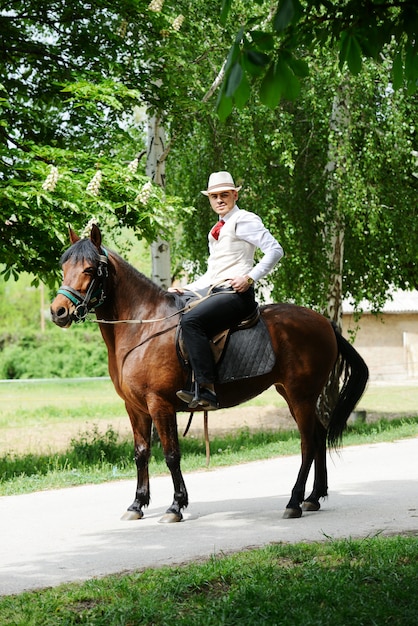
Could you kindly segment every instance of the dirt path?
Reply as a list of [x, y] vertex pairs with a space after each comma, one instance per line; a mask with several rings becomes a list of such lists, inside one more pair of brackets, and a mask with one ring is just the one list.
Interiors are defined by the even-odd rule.
[[[110, 428], [122, 438], [128, 438], [132, 436], [131, 426], [127, 415], [122, 415], [116, 418], [104, 418], [100, 420], [60, 422], [56, 424], [38, 422], [29, 428], [25, 427], [2, 429], [0, 445], [0, 454], [47, 453], [65, 451], [69, 446], [72, 439], [78, 439], [84, 434], [88, 433], [90, 438], [94, 428], [99, 433], [104, 433]], [[209, 412], [209, 436], [222, 435], [244, 429], [249, 429], [251, 433], [259, 430], [272, 431], [295, 428], [295, 424], [287, 407], [279, 408], [273, 405], [263, 406], [244, 406]], [[187, 437], [203, 438], [203, 413], [195, 413]], [[411, 415], [407, 413], [375, 413], [367, 412], [367, 422], [372, 422], [382, 418], [392, 419]], [[178, 413], [178, 428], [181, 439], [183, 435], [189, 418], [189, 413]]]
[[[67, 449], [72, 439], [77, 439], [85, 432], [91, 433], [94, 427], [100, 433], [105, 433], [109, 427], [122, 438], [131, 437], [131, 427], [127, 414], [116, 418], [88, 421], [83, 423], [70, 421], [44, 425], [40, 422], [30, 428], [8, 428], [2, 430], [2, 438], [0, 442], [0, 454], [13, 454], [49, 452], [61, 451]], [[225, 434], [229, 432], [248, 428], [250, 431], [287, 429], [294, 427], [294, 422], [287, 408], [279, 408], [272, 406], [254, 407], [237, 407], [209, 413], [209, 436]], [[188, 437], [203, 437], [203, 413], [195, 413], [188, 435]], [[188, 423], [189, 413], [179, 413], [178, 418], [178, 427], [181, 438]]]

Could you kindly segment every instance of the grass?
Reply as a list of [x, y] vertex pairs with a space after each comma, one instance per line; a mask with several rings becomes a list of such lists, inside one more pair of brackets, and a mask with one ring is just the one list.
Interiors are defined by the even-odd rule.
[[[416, 592], [416, 574], [418, 563], [418, 535], [407, 537], [371, 537], [361, 540], [350, 539], [291, 545], [280, 544], [230, 555], [218, 555], [202, 562], [117, 575], [18, 595], [0, 597], [0, 625], [5, 626], [66, 626], [82, 624], [90, 626], [167, 626], [174, 623], [185, 626], [280, 625], [284, 626], [373, 625], [411, 626], [416, 623], [418, 600]], [[87, 383], [0, 385], [0, 435], [13, 428], [24, 437], [40, 421], [52, 429], [65, 428], [74, 423], [88, 428], [73, 437], [65, 450], [42, 453], [5, 453], [0, 459], [0, 495], [133, 477], [135, 473], [131, 437], [122, 437], [110, 426], [103, 428], [107, 421], [125, 413], [108, 380]], [[349, 427], [343, 445], [388, 441], [418, 435], [417, 387], [411, 387], [411, 398], [400, 389], [369, 390], [359, 408], [378, 413], [381, 419]], [[299, 435], [295, 429], [251, 433], [248, 428], [223, 436], [211, 437], [211, 467], [240, 463], [286, 454], [299, 454]], [[199, 437], [182, 439], [183, 472], [205, 468], [205, 444]], [[161, 449], [154, 445], [150, 469], [152, 475], [167, 472]], [[281, 407], [285, 404], [276, 393], [270, 390], [249, 404]], [[398, 419], [384, 417], [394, 413], [401, 415]]]
[[[0, 457], [0, 495], [13, 495], [46, 489], [66, 487], [90, 483], [99, 483], [118, 479], [133, 478], [136, 472], [133, 457], [132, 437], [121, 439], [111, 427], [101, 434], [94, 424], [91, 429], [72, 439], [69, 449], [61, 453], [12, 455], [7, 454]], [[300, 441], [298, 431], [294, 429], [251, 433], [248, 428], [231, 434], [212, 438], [210, 467], [219, 467], [292, 454], [298, 454], [300, 450]], [[344, 445], [352, 445], [388, 441], [418, 435], [418, 416], [407, 419], [380, 420], [371, 424], [364, 423], [350, 426], [344, 438]], [[187, 438], [181, 441], [183, 473], [203, 469], [206, 467], [205, 446], [203, 439]], [[149, 472], [154, 476], [168, 473], [162, 449], [159, 445], [153, 445]]]
[[[122, 401], [116, 394], [110, 380], [63, 381], [0, 383], [0, 437], [4, 442], [8, 433], [13, 432], [24, 445], [20, 451], [9, 450], [4, 444], [0, 451], [0, 495], [10, 495], [48, 489], [134, 477], [136, 472], [133, 457], [133, 445], [129, 424]], [[418, 413], [411, 410], [418, 405], [418, 386], [396, 387], [378, 388], [369, 387], [359, 407], [377, 413], [383, 405], [387, 410], [380, 415], [389, 415], [396, 407], [397, 413], [412, 416], [395, 419], [380, 418], [369, 423], [351, 425], [344, 437], [344, 446], [388, 441], [418, 435]], [[251, 432], [246, 427], [221, 436], [211, 436], [211, 467], [230, 465], [284, 455], [299, 454], [300, 440], [296, 429], [288, 428], [282, 430]], [[183, 472], [205, 469], [205, 445], [202, 437], [194, 438], [189, 436], [181, 440]], [[50, 449], [29, 449], [31, 433], [41, 430], [45, 441], [62, 431], [68, 441], [64, 447], [59, 449], [51, 443]], [[284, 400], [272, 389], [242, 406], [265, 406], [281, 408], [285, 406]], [[168, 473], [162, 452], [158, 446], [154, 446], [149, 470], [153, 476]], [[124, 421], [125, 429], [121, 436], [112, 423], [115, 419]]]
[[418, 596], [416, 592], [416, 575], [418, 564], [418, 537], [376, 537], [360, 540], [350, 539], [291, 545], [279, 544], [226, 556], [215, 556], [203, 562], [177, 567], [165, 567], [98, 579], [79, 584], [70, 584], [51, 589], [0, 598], [0, 623], [4, 626], [68, 626], [78, 624], [93, 626], [168, 626], [174, 623], [184, 626], [260, 625], [303, 626], [357, 626], [370, 625], [413, 626], [418, 612]]
[[44, 424], [71, 421], [83, 422], [87, 419], [95, 421], [117, 416], [126, 415], [123, 402], [117, 395], [111, 382], [107, 379], [91, 380], [87, 381], [74, 379], [65, 381], [58, 379], [54, 381], [46, 382], [29, 381], [0, 382], [0, 398], [1, 402], [0, 417], [0, 431], [12, 427], [25, 429], [39, 423], [40, 419]]

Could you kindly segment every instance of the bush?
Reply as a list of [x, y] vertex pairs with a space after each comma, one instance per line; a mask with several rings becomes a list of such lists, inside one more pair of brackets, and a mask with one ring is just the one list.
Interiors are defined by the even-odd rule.
[[19, 337], [8, 336], [4, 334], [0, 339], [0, 344], [3, 348], [0, 352], [0, 378], [5, 379], [101, 377], [108, 375], [107, 358], [107, 350], [98, 328], [93, 327], [87, 330], [83, 327], [74, 327], [67, 331], [56, 328], [51, 328], [42, 333], [38, 331], [28, 331]]
[[22, 477], [34, 478], [44, 476], [51, 472], [61, 472], [90, 469], [101, 468], [112, 465], [122, 471], [134, 469], [133, 443], [131, 439], [120, 440], [118, 434], [109, 426], [105, 433], [100, 433], [96, 424], [91, 429], [81, 433], [78, 438], [72, 439], [68, 450], [62, 453], [40, 454], [29, 453], [20, 456], [8, 454], [0, 457], [0, 484]]

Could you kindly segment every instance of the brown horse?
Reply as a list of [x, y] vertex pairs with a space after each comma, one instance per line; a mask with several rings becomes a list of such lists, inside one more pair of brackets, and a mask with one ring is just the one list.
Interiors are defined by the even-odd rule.
[[[89, 310], [95, 310], [108, 352], [109, 372], [116, 390], [124, 401], [133, 429], [137, 482], [135, 500], [124, 515], [124, 519], [140, 519], [150, 499], [149, 478], [150, 441], [153, 422], [159, 436], [174, 485], [174, 500], [160, 521], [173, 522], [182, 520], [182, 509], [188, 505], [188, 497], [180, 466], [180, 455], [176, 411], [186, 409], [176, 396], [176, 391], [185, 386], [187, 374], [179, 361], [175, 344], [175, 331], [179, 317], [176, 296], [162, 289], [140, 273], [114, 252], [103, 249], [100, 230], [94, 225], [90, 238], [81, 239], [70, 229], [71, 246], [61, 258], [65, 281], [51, 305], [52, 320], [60, 327], [67, 328], [75, 321], [84, 321]], [[216, 390], [221, 408], [235, 406], [254, 397], [273, 385], [286, 401], [300, 431], [302, 462], [284, 517], [301, 517], [302, 509], [311, 511], [320, 509], [319, 499], [327, 494], [326, 444], [336, 445], [340, 442], [348, 417], [363, 393], [368, 377], [368, 369], [362, 358], [325, 317], [309, 309], [289, 304], [273, 304], [261, 307], [262, 316], [269, 332], [276, 359], [271, 372], [241, 381], [235, 381], [217, 385]], [[338, 368], [339, 373], [345, 373], [336, 403], [326, 427], [318, 416], [318, 401], [331, 375]], [[313, 492], [304, 500], [305, 485], [313, 461], [315, 468]]]

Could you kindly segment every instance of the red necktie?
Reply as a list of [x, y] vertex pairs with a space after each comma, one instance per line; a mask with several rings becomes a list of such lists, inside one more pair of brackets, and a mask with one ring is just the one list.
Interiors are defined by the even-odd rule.
[[212, 228], [211, 233], [212, 236], [217, 240], [218, 240], [220, 231], [224, 224], [225, 223], [224, 220], [219, 220], [216, 225]]

